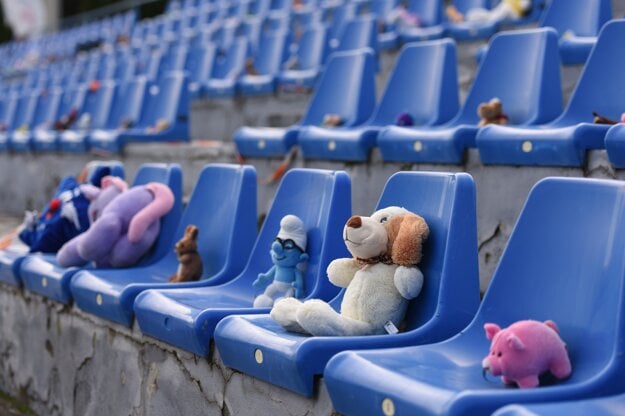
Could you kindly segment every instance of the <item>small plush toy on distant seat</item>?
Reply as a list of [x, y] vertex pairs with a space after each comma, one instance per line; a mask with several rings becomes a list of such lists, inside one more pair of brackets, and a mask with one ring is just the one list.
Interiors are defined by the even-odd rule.
[[294, 215], [285, 215], [280, 222], [280, 230], [271, 247], [271, 257], [274, 264], [268, 272], [259, 274], [257, 279], [253, 283], [253, 287], [259, 288], [269, 284], [264, 291], [264, 293], [257, 296], [254, 301], [253, 307], [271, 307], [277, 298], [295, 297], [299, 298], [304, 296], [304, 274], [297, 266], [307, 260], [309, 255], [305, 252], [307, 243], [307, 234], [304, 224], [301, 219]]
[[287, 330], [318, 336], [350, 336], [383, 334], [387, 332], [397, 332], [403, 320], [410, 300], [419, 296], [423, 282], [423, 275], [416, 265], [421, 261], [423, 244], [429, 233], [429, 228], [423, 218], [400, 207], [388, 207], [377, 211], [370, 217], [353, 216], [347, 222], [343, 231], [345, 243], [353, 258], [334, 259], [327, 268], [328, 279], [336, 286], [346, 288], [339, 313], [328, 304], [318, 299], [312, 299], [303, 303], [296, 299], [288, 298], [277, 301], [271, 312], [271, 317]]
[[189, 224], [186, 228], [183, 237], [175, 244], [175, 251], [177, 254], [179, 265], [177, 272], [170, 277], [169, 282], [176, 283], [180, 282], [195, 281], [200, 279], [203, 271], [202, 258], [198, 252], [197, 239], [199, 232], [197, 226]]
[[549, 320], [542, 322], [530, 320], [524, 320], [515, 323], [504, 329], [493, 323], [486, 323], [484, 326], [487, 338], [492, 341], [489, 354], [482, 361], [483, 371], [502, 377], [503, 382], [508, 384], [515, 383], [521, 388], [530, 388], [539, 386], [539, 376], [549, 371], [558, 379], [563, 379], [571, 375], [571, 366], [565, 344], [560, 338], [558, 329], [555, 323]]
[[449, 5], [446, 9], [446, 14], [449, 20], [455, 23], [459, 23], [463, 21], [472, 22], [500, 22], [506, 20], [515, 20], [524, 17], [531, 10], [532, 0], [501, 0], [493, 9], [477, 8], [470, 9], [463, 15], [455, 6]]
[[499, 98], [492, 98], [489, 102], [485, 103], [481, 103], [478, 107], [477, 113], [480, 118], [480, 120], [477, 126], [482, 127], [490, 124], [507, 125], [509, 119], [507, 115], [503, 112], [503, 106]]

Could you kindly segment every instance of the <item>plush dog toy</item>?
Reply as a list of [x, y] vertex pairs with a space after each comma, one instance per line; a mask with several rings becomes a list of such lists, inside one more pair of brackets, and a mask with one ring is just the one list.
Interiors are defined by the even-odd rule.
[[531, 320], [517, 322], [504, 329], [493, 323], [488, 323], [484, 326], [487, 338], [492, 341], [489, 354], [484, 359], [482, 363], [484, 373], [489, 372], [496, 376], [501, 376], [504, 383], [515, 383], [521, 388], [531, 388], [539, 385], [539, 376], [549, 370], [556, 378], [561, 379], [568, 377], [571, 373], [571, 366], [567, 352], [565, 343], [561, 340], [557, 326], [553, 321], [540, 322]]
[[370, 217], [353, 216], [346, 223], [343, 236], [347, 247], [354, 258], [335, 259], [327, 268], [328, 279], [337, 286], [346, 288], [339, 313], [323, 301], [315, 299], [303, 302], [290, 297], [277, 302], [271, 312], [271, 317], [288, 330], [319, 336], [337, 336], [383, 334], [387, 325], [398, 327], [403, 319], [410, 299], [417, 297], [421, 290], [424, 276], [416, 266], [422, 258], [422, 246], [429, 233], [429, 229], [423, 218], [399, 207], [387, 207], [376, 212]]
[[478, 107], [477, 113], [480, 118], [480, 122], [478, 124], [479, 128], [489, 124], [493, 124], [506, 125], [508, 122], [508, 117], [503, 111], [503, 107], [501, 102], [499, 98], [493, 98], [487, 103], [481, 103]]
[[259, 274], [257, 279], [253, 283], [254, 288], [261, 288], [268, 284], [264, 292], [256, 297], [253, 304], [254, 307], [271, 307], [277, 297], [292, 297], [301, 298], [304, 294], [304, 276], [298, 265], [308, 260], [308, 255], [305, 251], [307, 243], [307, 234], [304, 224], [301, 219], [294, 215], [286, 215], [281, 219], [279, 232], [271, 247], [271, 257], [274, 265], [268, 272]]
[[174, 196], [170, 189], [165, 185], [153, 182], [146, 185], [134, 187], [122, 193], [111, 201], [103, 210], [100, 216], [88, 230], [63, 246], [57, 255], [57, 261], [62, 267], [81, 266], [91, 261], [95, 262], [97, 267], [126, 267], [134, 265], [150, 248], [158, 236], [160, 229], [160, 218], [170, 211], [174, 203]]

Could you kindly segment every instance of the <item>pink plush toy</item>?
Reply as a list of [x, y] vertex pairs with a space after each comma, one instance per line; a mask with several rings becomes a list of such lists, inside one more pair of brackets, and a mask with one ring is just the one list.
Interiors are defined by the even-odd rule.
[[97, 219], [88, 230], [66, 243], [57, 254], [57, 261], [61, 267], [82, 266], [90, 261], [95, 262], [97, 267], [130, 267], [140, 260], [142, 256], [146, 254], [160, 233], [160, 218], [168, 213], [174, 205], [174, 197], [172, 191], [167, 186], [160, 183], [152, 182], [146, 185], [133, 187], [121, 193], [106, 205]]
[[492, 341], [489, 354], [483, 360], [482, 364], [484, 372], [489, 371], [496, 376], [501, 375], [504, 382], [509, 384], [515, 382], [521, 388], [531, 388], [539, 385], [539, 376], [549, 370], [558, 380], [568, 377], [571, 372], [571, 366], [565, 344], [560, 338], [558, 329], [555, 323], [549, 320], [542, 322], [530, 320], [523, 320], [515, 323], [504, 329], [493, 323], [486, 323], [484, 326], [487, 338]]

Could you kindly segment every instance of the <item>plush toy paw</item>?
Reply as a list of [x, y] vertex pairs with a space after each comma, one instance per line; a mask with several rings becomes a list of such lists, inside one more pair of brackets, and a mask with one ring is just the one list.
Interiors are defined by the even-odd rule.
[[394, 276], [394, 283], [398, 291], [402, 297], [408, 300], [416, 298], [421, 291], [423, 284], [423, 274], [417, 267], [411, 266], [399, 266], [396, 270]]
[[285, 329], [292, 332], [306, 333], [306, 332], [297, 321], [296, 317], [298, 308], [302, 306], [302, 302], [294, 298], [283, 298], [275, 303], [270, 313], [270, 316]]
[[347, 287], [353, 278], [355, 274], [361, 267], [353, 258], [340, 258], [332, 261], [327, 268], [327, 275], [330, 282], [339, 287]]

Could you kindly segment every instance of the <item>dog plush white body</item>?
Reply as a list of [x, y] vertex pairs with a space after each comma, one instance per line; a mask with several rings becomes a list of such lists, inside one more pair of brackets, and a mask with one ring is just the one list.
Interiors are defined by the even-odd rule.
[[421, 246], [429, 231], [425, 222], [422, 218], [400, 207], [389, 207], [378, 211], [370, 217], [351, 217], [344, 229], [344, 240], [354, 258], [335, 259], [327, 268], [328, 279], [337, 286], [346, 288], [339, 313], [323, 301], [315, 299], [304, 302], [291, 298], [280, 300], [273, 308], [270, 316], [288, 330], [319, 336], [362, 335], [381, 334], [385, 332], [385, 323], [392, 322], [397, 328], [403, 319], [410, 299], [417, 297], [421, 290], [424, 276], [416, 266], [421, 257]]

